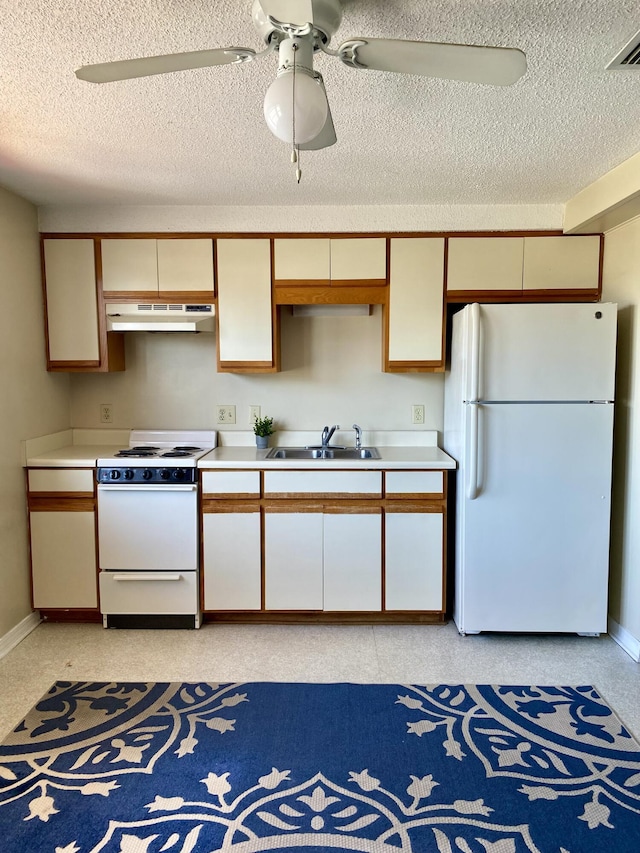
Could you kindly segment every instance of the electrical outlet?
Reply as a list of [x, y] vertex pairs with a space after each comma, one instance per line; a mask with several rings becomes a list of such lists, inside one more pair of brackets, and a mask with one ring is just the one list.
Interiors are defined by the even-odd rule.
[[216, 411], [216, 420], [217, 424], [236, 424], [236, 409], [235, 405], [218, 405]]
[[109, 403], [106, 404], [100, 404], [100, 419], [101, 423], [108, 424], [113, 424], [113, 405]]
[[413, 404], [412, 407], [412, 424], [423, 425], [425, 422], [425, 408], [423, 404]]
[[260, 418], [261, 407], [258, 405], [249, 405], [249, 422], [252, 427], [256, 418]]

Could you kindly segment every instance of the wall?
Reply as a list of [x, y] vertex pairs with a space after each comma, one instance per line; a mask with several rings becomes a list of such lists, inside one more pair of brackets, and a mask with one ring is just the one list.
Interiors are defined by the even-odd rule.
[[640, 445], [638, 438], [640, 427], [640, 324], [638, 320], [638, 307], [640, 303], [640, 219], [636, 219], [605, 234], [605, 261], [603, 273], [603, 300], [617, 302], [619, 306], [618, 368], [617, 373], [614, 450], [614, 482], [612, 536], [612, 557], [610, 599], [610, 614], [620, 627], [640, 644], [640, 506]]
[[67, 375], [53, 375], [46, 372], [37, 212], [30, 203], [0, 188], [0, 280], [2, 284], [3, 309], [0, 313], [0, 387], [2, 391], [2, 418], [0, 422], [0, 470], [2, 478], [0, 499], [0, 639], [31, 613], [24, 472], [21, 466], [21, 440], [67, 428], [70, 424], [69, 415], [70, 383]]
[[98, 427], [100, 403], [113, 403], [115, 427], [196, 428], [215, 428], [215, 404], [235, 404], [237, 429], [249, 429], [248, 406], [260, 404], [263, 415], [274, 416], [280, 428], [320, 430], [325, 423], [336, 423], [349, 429], [355, 421], [365, 429], [411, 429], [411, 404], [424, 403], [426, 429], [442, 429], [443, 375], [381, 373], [382, 345], [381, 309], [377, 306], [370, 317], [294, 317], [287, 308], [281, 313], [282, 373], [259, 376], [216, 373], [215, 337], [211, 334], [180, 334], [128, 333], [126, 340], [126, 372], [118, 374], [72, 376], [72, 420], [74, 427]]

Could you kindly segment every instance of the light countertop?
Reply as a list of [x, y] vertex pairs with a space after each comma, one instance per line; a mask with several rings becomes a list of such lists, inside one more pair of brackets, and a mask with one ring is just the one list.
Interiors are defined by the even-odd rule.
[[237, 446], [226, 446], [217, 448], [199, 460], [198, 467], [202, 469], [236, 468], [247, 469], [255, 468], [266, 469], [299, 469], [310, 470], [338, 468], [343, 469], [411, 469], [456, 469], [456, 461], [437, 446], [377, 446], [381, 459], [352, 460], [336, 459], [266, 459], [269, 450], [259, 450], [255, 447]]
[[[334, 459], [282, 460], [265, 458], [269, 450], [257, 450], [253, 433], [218, 433], [222, 444], [198, 461], [198, 467], [205, 470], [218, 468], [305, 469], [382, 469], [386, 468], [419, 469], [455, 469], [456, 461], [436, 445], [437, 435], [434, 431], [365, 433], [362, 446], [375, 446], [380, 453], [381, 459], [354, 460]], [[23, 464], [28, 467], [63, 467], [94, 468], [98, 458], [111, 456], [128, 443], [128, 431], [116, 430], [77, 430], [73, 429], [23, 442]], [[316, 434], [309, 432], [278, 433], [277, 446], [304, 446], [317, 440]], [[353, 435], [349, 432], [337, 435], [333, 443], [353, 447]]]

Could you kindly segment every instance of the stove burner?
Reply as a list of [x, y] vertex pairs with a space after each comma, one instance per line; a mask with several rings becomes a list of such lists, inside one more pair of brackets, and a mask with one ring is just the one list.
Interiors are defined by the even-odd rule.
[[174, 450], [170, 451], [160, 454], [161, 457], [167, 458], [190, 457], [193, 455], [191, 452], [181, 449], [179, 450]]
[[115, 455], [116, 457], [133, 458], [143, 458], [156, 456], [156, 449], [152, 448], [141, 448], [131, 448], [118, 451]]
[[195, 446], [176, 446], [171, 449], [174, 451], [190, 451], [188, 452], [198, 451], [202, 449], [202, 448]]

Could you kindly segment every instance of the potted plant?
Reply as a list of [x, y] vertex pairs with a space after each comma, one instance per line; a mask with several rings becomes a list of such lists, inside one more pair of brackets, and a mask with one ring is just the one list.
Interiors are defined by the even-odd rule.
[[269, 417], [256, 417], [254, 420], [254, 425], [253, 430], [256, 437], [256, 444], [258, 448], [267, 448], [269, 436], [274, 433], [273, 422], [273, 418]]

